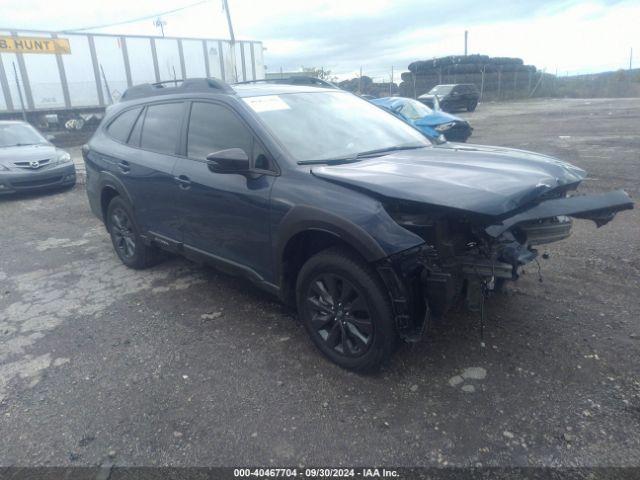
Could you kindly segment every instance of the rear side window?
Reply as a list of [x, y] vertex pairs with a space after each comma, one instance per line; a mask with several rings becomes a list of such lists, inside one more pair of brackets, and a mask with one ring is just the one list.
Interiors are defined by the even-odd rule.
[[107, 131], [110, 136], [119, 142], [126, 143], [134, 123], [136, 120], [142, 108], [135, 108], [124, 112], [115, 118], [108, 126]]
[[128, 144], [136, 147], [140, 147], [140, 142], [142, 130], [142, 126], [144, 121], [145, 115], [144, 111], [138, 118], [129, 137]]
[[166, 103], [168, 104], [149, 105], [147, 109], [141, 135], [140, 147], [144, 149], [160, 153], [170, 154], [174, 154], [176, 150], [176, 145], [181, 127], [184, 103]]
[[188, 131], [188, 156], [197, 159], [205, 159], [210, 153], [231, 148], [242, 148], [251, 157], [252, 151], [252, 135], [249, 131], [233, 113], [226, 108], [216, 104], [197, 102], [192, 105]]

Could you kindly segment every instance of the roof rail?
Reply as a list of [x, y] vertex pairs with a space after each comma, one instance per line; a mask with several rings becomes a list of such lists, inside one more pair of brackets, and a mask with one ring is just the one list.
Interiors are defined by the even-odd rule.
[[278, 78], [262, 79], [252, 80], [234, 83], [236, 85], [259, 83], [270, 83], [292, 85], [310, 85], [328, 88], [338, 89], [339, 87], [332, 83], [316, 77], [306, 76], [291, 76], [284, 78]]
[[170, 94], [194, 92], [199, 92], [212, 93], [212, 90], [218, 90], [222, 93], [235, 94], [235, 92], [227, 83], [215, 78], [189, 78], [185, 79], [177, 79], [158, 82], [141, 84], [130, 87], [122, 94], [120, 100], [123, 101], [166, 94]]

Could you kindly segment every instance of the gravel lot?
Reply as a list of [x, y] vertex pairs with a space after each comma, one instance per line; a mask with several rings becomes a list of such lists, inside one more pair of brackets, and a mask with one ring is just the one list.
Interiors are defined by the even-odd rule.
[[[70, 191], [0, 200], [0, 465], [95, 465], [110, 461], [118, 465], [372, 465], [419, 466], [426, 465], [569, 466], [640, 465], [640, 209], [624, 212], [602, 230], [585, 221], [577, 221], [573, 237], [549, 248], [551, 259], [542, 263], [542, 284], [533, 268], [505, 294], [490, 299], [484, 344], [479, 339], [477, 315], [453, 313], [446, 324], [435, 327], [421, 343], [403, 348], [388, 368], [374, 376], [353, 375], [327, 362], [314, 350], [303, 329], [282, 306], [247, 283], [178, 258], [142, 272], [125, 269], [116, 258], [104, 228], [91, 214], [81, 185]], [[555, 155], [587, 169], [591, 173], [582, 190], [590, 193], [623, 187], [637, 200], [640, 182], [640, 99], [540, 101], [482, 105], [468, 117], [476, 129], [470, 141], [517, 147]]]

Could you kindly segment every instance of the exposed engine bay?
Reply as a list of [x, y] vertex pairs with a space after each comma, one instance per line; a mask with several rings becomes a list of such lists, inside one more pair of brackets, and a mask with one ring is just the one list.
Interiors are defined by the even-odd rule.
[[394, 256], [391, 260], [394, 270], [398, 272], [406, 288], [405, 308], [398, 330], [405, 332], [408, 340], [422, 332], [426, 316], [441, 318], [455, 305], [463, 303], [469, 310], [482, 313], [484, 301], [489, 292], [500, 289], [506, 281], [517, 280], [523, 266], [535, 262], [540, 273], [538, 246], [560, 241], [570, 236], [573, 223], [571, 216], [593, 220], [599, 227], [612, 219], [617, 211], [634, 206], [627, 195], [621, 191], [601, 195], [568, 197], [564, 191], [549, 197], [530, 208], [500, 220], [442, 210], [404, 202], [393, 202], [385, 207], [397, 223], [424, 239], [426, 244]]
[[379, 263], [378, 270], [392, 295], [398, 331], [406, 340], [419, 337], [427, 316], [442, 317], [452, 306], [462, 302], [482, 316], [484, 300], [489, 292], [499, 288], [507, 281], [517, 279], [523, 266], [538, 261], [538, 246], [562, 240], [571, 234], [572, 218], [591, 219], [600, 227], [612, 220], [618, 211], [634, 208], [630, 197], [622, 190], [592, 195], [579, 195], [574, 192], [587, 174], [584, 170], [549, 156], [501, 147], [449, 144], [445, 147], [434, 147], [428, 156], [420, 150], [403, 151], [344, 165], [322, 166], [311, 171], [314, 176], [373, 194], [378, 197], [390, 219], [425, 243], [391, 255]]

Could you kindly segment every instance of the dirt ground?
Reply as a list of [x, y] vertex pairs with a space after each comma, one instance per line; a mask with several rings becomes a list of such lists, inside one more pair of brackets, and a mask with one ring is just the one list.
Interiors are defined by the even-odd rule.
[[[0, 465], [94, 465], [108, 462], [120, 465], [405, 466], [640, 466], [640, 210], [626, 211], [600, 230], [587, 221], [576, 221], [573, 237], [547, 248], [551, 258], [542, 262], [542, 283], [533, 267], [507, 293], [490, 299], [484, 342], [479, 339], [478, 316], [457, 311], [418, 344], [402, 348], [390, 366], [375, 376], [359, 376], [340, 369], [321, 357], [293, 317], [272, 299], [247, 283], [181, 259], [173, 259], [147, 271], [128, 270], [116, 259], [104, 228], [90, 213], [82, 185], [70, 191], [0, 200]], [[556, 100], [481, 105], [469, 118], [475, 129], [470, 142], [518, 147], [557, 156], [591, 172], [581, 191], [594, 193], [623, 187], [637, 200], [640, 186], [640, 99]]]

